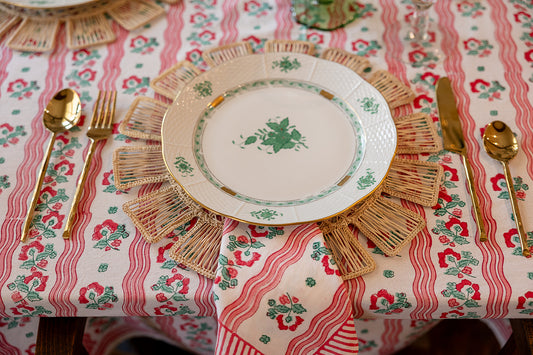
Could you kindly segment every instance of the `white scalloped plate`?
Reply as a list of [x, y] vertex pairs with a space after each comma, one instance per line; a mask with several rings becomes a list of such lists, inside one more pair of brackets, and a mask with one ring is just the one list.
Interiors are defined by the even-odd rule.
[[99, 0], [1, 0], [0, 3], [3, 3], [23, 8], [40, 9], [50, 9], [76, 6], [83, 5], [94, 2], [96, 2]]
[[339, 64], [303, 54], [287, 53], [267, 53], [240, 57], [224, 63], [194, 78], [178, 95], [166, 114], [162, 125], [163, 157], [171, 175], [197, 203], [214, 212], [247, 223], [263, 225], [283, 225], [319, 221], [336, 215], [355, 205], [375, 190], [384, 180], [396, 151], [397, 136], [395, 126], [387, 102], [376, 89], [351, 70]]

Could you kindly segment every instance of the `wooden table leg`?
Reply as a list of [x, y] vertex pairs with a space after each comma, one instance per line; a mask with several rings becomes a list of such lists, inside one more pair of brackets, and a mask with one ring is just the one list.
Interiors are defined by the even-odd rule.
[[76, 354], [87, 355], [87, 351], [83, 348], [82, 341], [87, 318], [83, 317], [41, 317], [39, 321], [39, 325], [36, 343], [36, 355], [72, 355]]

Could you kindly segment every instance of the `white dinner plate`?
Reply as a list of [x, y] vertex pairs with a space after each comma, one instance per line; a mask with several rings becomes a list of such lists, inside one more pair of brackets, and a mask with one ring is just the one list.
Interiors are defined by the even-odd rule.
[[196, 77], [182, 89], [166, 113], [162, 127], [163, 158], [171, 175], [196, 202], [208, 209], [225, 216], [252, 224], [267, 225], [284, 225], [317, 221], [334, 216], [355, 205], [375, 190], [384, 180], [396, 151], [397, 136], [395, 126], [386, 100], [375, 88], [350, 69], [340, 64], [303, 54], [287, 53], [267, 53], [239, 57], [211, 69]]
[[0, 3], [3, 3], [23, 8], [44, 9], [50, 9], [67, 7], [71, 7], [88, 4], [90, 3], [100, 1], [98, 0], [0, 0]]

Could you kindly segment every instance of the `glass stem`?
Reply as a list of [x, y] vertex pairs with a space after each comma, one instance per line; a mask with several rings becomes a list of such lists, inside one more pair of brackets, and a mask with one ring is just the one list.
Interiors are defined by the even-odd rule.
[[417, 6], [416, 10], [414, 14], [414, 30], [415, 40], [418, 41], [426, 40], [428, 36], [429, 18], [429, 7], [425, 6]]

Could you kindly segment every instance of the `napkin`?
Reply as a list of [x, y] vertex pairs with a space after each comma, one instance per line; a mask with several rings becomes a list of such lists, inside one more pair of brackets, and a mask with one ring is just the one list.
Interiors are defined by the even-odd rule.
[[358, 352], [358, 340], [354, 324], [352, 305], [337, 268], [325, 243], [321, 232], [316, 224], [279, 227], [249, 225], [226, 218], [213, 290], [218, 318], [216, 354], [277, 354], [346, 353], [353, 354]]

